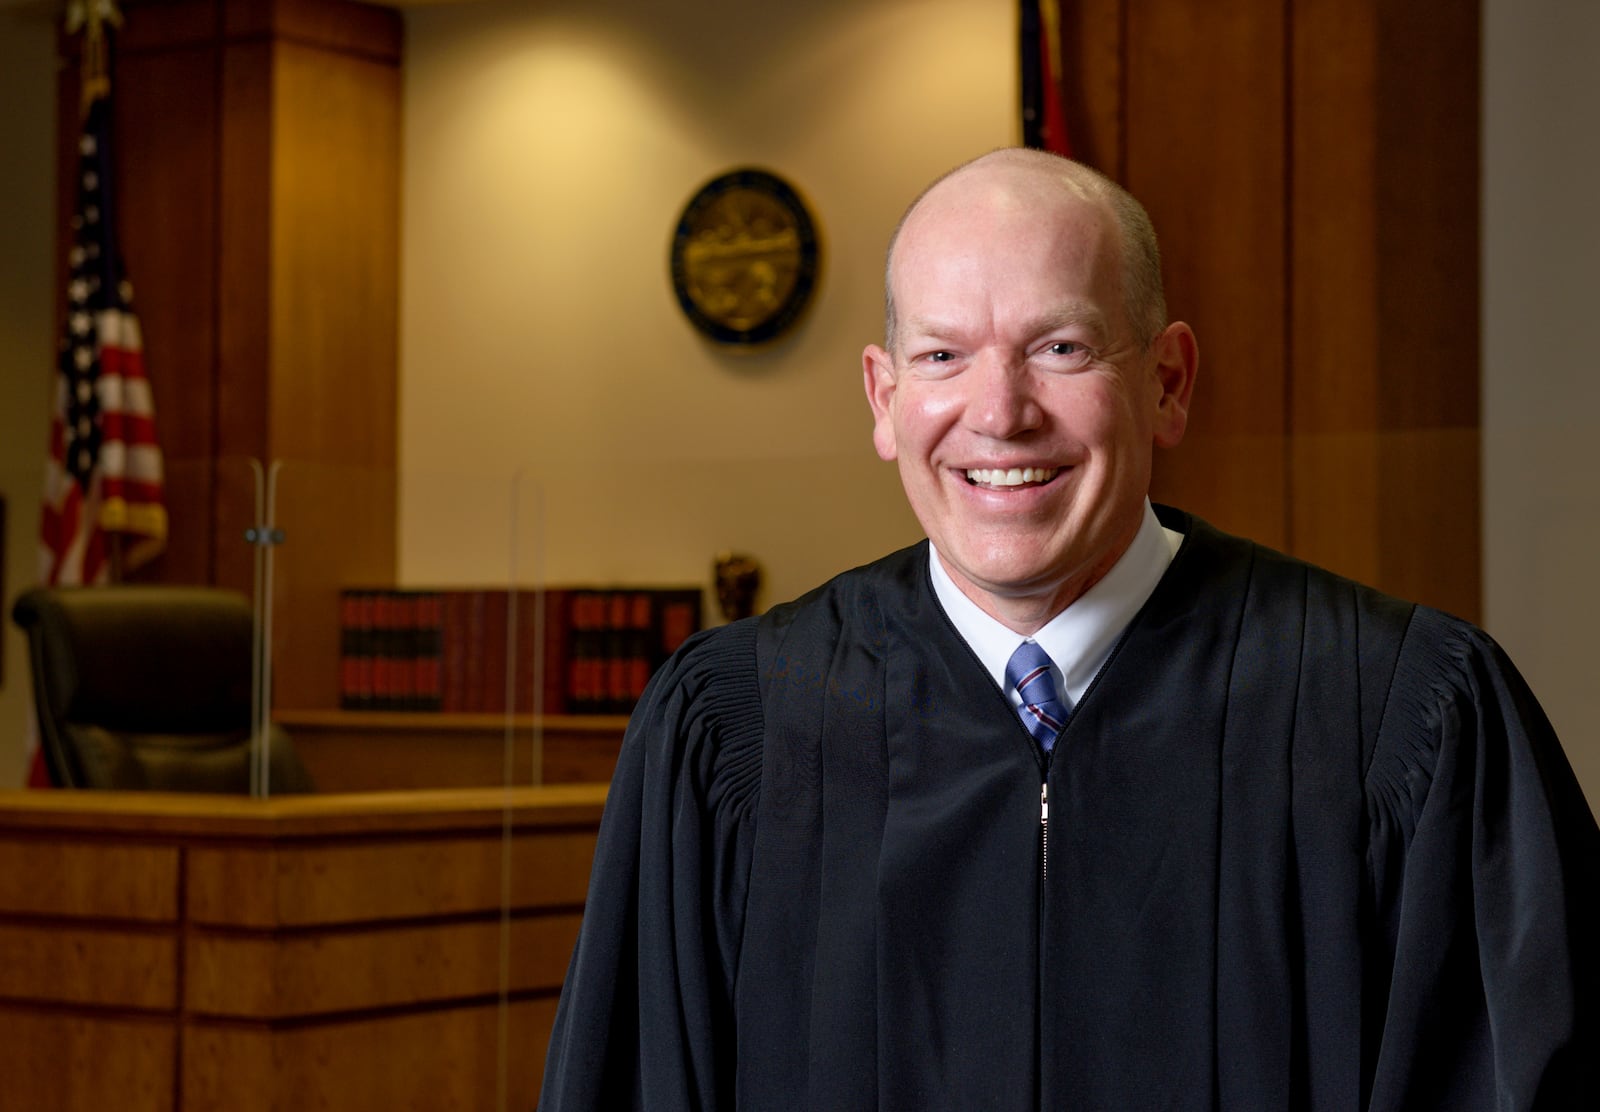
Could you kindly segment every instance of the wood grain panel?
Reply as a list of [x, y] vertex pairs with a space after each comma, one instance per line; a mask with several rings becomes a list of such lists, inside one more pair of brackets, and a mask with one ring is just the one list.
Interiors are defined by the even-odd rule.
[[281, 706], [336, 706], [338, 699], [338, 591], [348, 583], [392, 580], [396, 559], [396, 511], [400, 77], [397, 65], [279, 40], [273, 55], [270, 411], [272, 455], [288, 461], [279, 489], [279, 521], [290, 538], [276, 575], [275, 702]]
[[[188, 917], [197, 923], [262, 927], [326, 924], [471, 913], [498, 909], [502, 903], [502, 850], [498, 836], [299, 847], [198, 847], [190, 851], [186, 900]], [[594, 831], [551, 831], [512, 837], [510, 905], [516, 908], [578, 906], [584, 901], [595, 842]]]
[[218, 467], [214, 502], [213, 583], [252, 593], [254, 584], [254, 554], [243, 541], [245, 530], [256, 522], [255, 477], [245, 461], [270, 459], [270, 429], [263, 416], [268, 412], [270, 335], [269, 318], [271, 123], [271, 47], [265, 41], [216, 45], [222, 76], [222, 125], [219, 137], [219, 206], [217, 334], [218, 384], [213, 426]]
[[1480, 525], [1476, 482], [1480, 473], [1480, 436], [1477, 427], [1388, 433], [1379, 440], [1379, 458], [1386, 486], [1378, 523], [1384, 542], [1381, 586], [1404, 598], [1413, 599], [1475, 622], [1481, 619], [1481, 555], [1477, 542]]
[[[207, 21], [215, 21], [208, 5], [179, 3], [164, 9], [159, 20], [134, 11], [118, 43], [113, 75], [116, 234], [134, 293], [167, 473], [165, 497], [169, 519], [167, 550], [129, 576], [138, 580], [203, 581], [210, 575], [210, 460], [214, 447], [211, 436], [215, 388], [214, 269], [217, 100], [215, 68], [203, 43]], [[70, 93], [61, 102], [62, 119], [77, 124], [77, 70], [73, 44], [67, 48]], [[76, 180], [68, 165], [62, 165], [64, 186]]]
[[224, 16], [227, 33], [232, 37], [268, 36], [295, 41], [336, 51], [368, 56], [392, 63], [398, 62], [402, 43], [402, 27], [393, 13], [375, 5], [334, 0], [224, 0]]
[[517, 716], [292, 710], [279, 712], [275, 717], [295, 741], [297, 752], [321, 790], [343, 792], [503, 785], [507, 779], [506, 743], [509, 726], [513, 750], [510, 765], [511, 783], [534, 784], [534, 751], [541, 750], [540, 784], [608, 783], [615, 769], [627, 720], [624, 716]]
[[[283, 42], [274, 51], [271, 184], [273, 197], [271, 319], [273, 333], [271, 414], [274, 452], [285, 458], [393, 471], [396, 461], [396, 363], [398, 294], [400, 74], [396, 67]], [[348, 528], [340, 541], [352, 542]]]
[[[442, 725], [430, 731], [409, 727], [391, 730], [358, 726], [300, 724], [289, 727], [299, 756], [320, 790], [341, 791], [398, 790], [500, 785], [507, 777], [504, 730]], [[533, 784], [533, 739], [520, 735], [515, 738], [511, 766], [513, 783]]]
[[0, 1102], [0, 1106], [25, 1112], [172, 1112], [176, 1082], [176, 1031], [170, 1022], [37, 1012], [0, 1004]]
[[119, 54], [156, 52], [178, 46], [189, 46], [213, 41], [220, 28], [220, 11], [216, 0], [125, 0], [120, 6], [125, 18], [116, 43]]
[[537, 1100], [556, 1001], [549, 997], [508, 1004], [503, 1014], [494, 1006], [277, 1029], [266, 1025], [192, 1025], [186, 1032], [182, 1095], [184, 1112], [382, 1112], [532, 1108]]
[[1127, 63], [1127, 44], [1124, 38], [1125, 0], [1078, 0], [1060, 5], [1063, 97], [1072, 157], [1120, 181], [1124, 176], [1123, 89]]
[[286, 839], [303, 846], [314, 840], [429, 838], [470, 833], [498, 840], [506, 826], [523, 833], [597, 826], [608, 788], [600, 783], [541, 787], [285, 796], [267, 800], [193, 793], [0, 791], [0, 829], [7, 837], [46, 836], [85, 841], [92, 838], [146, 836], [216, 847], [219, 842], [267, 846]]
[[1435, 0], [1399, 8], [1382, 3], [1296, 0], [1293, 21], [1292, 142], [1293, 290], [1290, 368], [1293, 436], [1291, 548], [1296, 554], [1396, 594], [1474, 618], [1479, 612], [1477, 201], [1477, 26], [1474, 8]]
[[[0, 1108], [87, 1111], [350, 1109], [529, 1107], [535, 1099], [559, 985], [573, 943], [604, 787], [592, 786], [289, 797], [273, 800], [151, 793], [0, 791], [0, 1049]], [[239, 921], [253, 914], [266, 921], [258, 931], [193, 921], [139, 928], [124, 920], [81, 925], [60, 912], [96, 914], [105, 885], [115, 891], [140, 840], [155, 842], [169, 860], [197, 862], [182, 909], [198, 905]], [[517, 830], [508, 869], [513, 903], [555, 908], [551, 914], [518, 914], [502, 948], [497, 909], [506, 824]], [[507, 982], [526, 996], [505, 1010], [483, 1003], [499, 989], [502, 952], [510, 963]], [[111, 868], [49, 850], [57, 843], [105, 857]], [[208, 1018], [174, 999], [186, 977], [188, 1002], [234, 1014]], [[296, 929], [293, 920], [319, 917], [348, 924], [337, 929]], [[418, 907], [442, 907], [455, 916], [432, 922], [417, 918]], [[351, 923], [349, 916], [380, 916], [388, 908], [402, 921]], [[268, 1021], [240, 1018], [251, 1013], [287, 1017]], [[26, 1004], [5, 995], [51, 997]], [[456, 915], [470, 904], [480, 915]], [[513, 1103], [497, 1102], [497, 1086]]]
[[1381, 280], [1379, 304], [1386, 373], [1380, 379], [1386, 430], [1478, 428], [1479, 420], [1479, 70], [1479, 5], [1446, 0], [1424, 0], [1399, 6], [1370, 0], [1377, 10], [1380, 28], [1377, 101], [1387, 109], [1377, 119], [1381, 159], [1377, 201]]
[[[186, 947], [185, 1004], [194, 1013], [252, 1019], [272, 1019], [405, 1006], [536, 990], [559, 992], [582, 916], [569, 913], [513, 919], [503, 927], [499, 921], [436, 923], [421, 926], [275, 936], [196, 931]], [[508, 967], [501, 970], [501, 941], [505, 941]]]
[[[273, 581], [275, 621], [273, 632], [274, 705], [337, 707], [339, 696], [339, 590], [350, 582], [386, 582], [392, 580], [396, 551], [396, 476], [393, 469], [312, 463], [290, 457], [279, 473], [277, 522], [289, 540], [277, 550]], [[351, 412], [367, 404], [353, 396], [329, 408]], [[328, 370], [328, 378], [337, 379], [339, 372]]]
[[87, 928], [0, 923], [0, 997], [57, 1003], [145, 1009], [172, 1009], [177, 1002], [177, 940], [175, 932], [121, 930], [103, 927]]
[[614, 774], [620, 753], [620, 737], [584, 736], [561, 732], [547, 733], [542, 742], [542, 783], [551, 784], [599, 782], [609, 783]]
[[175, 923], [178, 915], [179, 850], [170, 846], [114, 845], [7, 837], [0, 839], [0, 908], [9, 913]]
[[1281, 547], [1286, 542], [1287, 516], [1284, 269], [1286, 264], [1284, 55], [1285, 29], [1282, 7], [1246, 1], [1155, 0], [1129, 6], [1127, 36], [1133, 55], [1126, 66], [1126, 186], [1145, 203], [1163, 240], [1170, 315], [1193, 324], [1199, 337], [1201, 371], [1187, 439], [1178, 450], [1158, 457], [1154, 495], [1200, 514], [1223, 527]]
[[1380, 117], [1379, 242], [1380, 250], [1381, 454], [1386, 494], [1378, 524], [1383, 539], [1380, 587], [1479, 622], [1481, 617], [1479, 201], [1479, 26], [1477, 5], [1430, 0], [1408, 5], [1375, 4], [1380, 18], [1378, 104], [1392, 107]]
[[1376, 175], [1378, 171], [1377, 22], [1371, 4], [1338, 0], [1295, 0], [1292, 25], [1291, 144], [1291, 200], [1293, 252], [1289, 282], [1292, 292], [1289, 363], [1292, 431], [1290, 547], [1297, 555], [1363, 582], [1376, 582], [1381, 572], [1381, 540], [1375, 519], [1382, 496], [1377, 440], [1380, 359]]

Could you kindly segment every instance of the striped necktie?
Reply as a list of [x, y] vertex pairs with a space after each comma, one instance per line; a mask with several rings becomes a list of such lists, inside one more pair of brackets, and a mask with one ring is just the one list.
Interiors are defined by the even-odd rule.
[[1011, 656], [1006, 667], [1006, 682], [1020, 695], [1022, 702], [1019, 712], [1024, 725], [1046, 754], [1050, 751], [1060, 730], [1066, 721], [1069, 712], [1057, 693], [1051, 670], [1052, 662], [1043, 649], [1034, 641], [1024, 641]]

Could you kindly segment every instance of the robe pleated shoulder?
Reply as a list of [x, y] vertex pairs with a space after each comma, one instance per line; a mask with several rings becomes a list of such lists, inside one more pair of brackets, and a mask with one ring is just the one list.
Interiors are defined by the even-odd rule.
[[761, 771], [762, 714], [754, 660], [754, 622], [749, 620], [693, 637], [652, 679], [630, 721], [607, 797], [580, 937], [574, 950], [556, 1016], [539, 1108], [548, 1112], [583, 1109], [732, 1109], [732, 998], [751, 864], [756, 800]]
[[1168, 571], [1072, 714], [1047, 760], [939, 607], [928, 580], [925, 543], [843, 575], [794, 603], [694, 638], [656, 675], [631, 721], [608, 799], [583, 924], [558, 1008], [541, 1109], [1340, 1109], [1572, 1109], [1597, 1107], [1596, 943], [1600, 941], [1600, 834], [1544, 714], [1505, 654], [1481, 631], [1157, 508], [1186, 539]]

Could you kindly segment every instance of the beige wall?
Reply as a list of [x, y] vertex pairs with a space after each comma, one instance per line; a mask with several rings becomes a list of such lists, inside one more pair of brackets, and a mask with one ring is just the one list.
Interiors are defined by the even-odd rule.
[[1592, 62], [1600, 48], [1600, 5], [1562, 0], [1485, 0], [1484, 69], [1484, 513], [1485, 623], [1524, 671], [1561, 737], [1594, 808], [1600, 809], [1600, 573], [1600, 465], [1595, 448], [1595, 422], [1600, 410], [1600, 349], [1593, 330], [1600, 258], [1600, 151], [1593, 137], [1600, 125], [1600, 76]]
[[[411, 581], [477, 581], [542, 570], [551, 578], [702, 579], [712, 550], [745, 547], [769, 565], [772, 600], [916, 535], [890, 470], [872, 457], [858, 384], [858, 348], [878, 330], [877, 268], [885, 234], [906, 195], [932, 172], [976, 149], [1012, 139], [1011, 4], [1001, 1], [814, 3], [806, 14], [762, 14], [727, 1], [659, 14], [655, 4], [553, 0], [537, 5], [477, 3], [409, 11], [402, 358], [403, 572]], [[1600, 10], [1565, 0], [1485, 0], [1484, 518], [1487, 626], [1512, 652], [1555, 722], [1592, 799], [1600, 800], [1600, 700], [1593, 635], [1600, 618], [1593, 554], [1600, 549], [1600, 471], [1590, 450], [1600, 373], [1587, 322], [1600, 254], [1600, 165], [1588, 137], [1600, 103], [1600, 80], [1586, 62], [1600, 47]], [[37, 7], [0, 8], [0, 296], [0, 491], [9, 503], [5, 610], [32, 573], [53, 332], [52, 192], [53, 30]], [[737, 360], [698, 342], [676, 313], [665, 277], [667, 236], [682, 201], [710, 173], [746, 160], [783, 172], [809, 196], [828, 251], [818, 303], [801, 332], [769, 352]], [[20, 777], [26, 661], [7, 615], [0, 701], [0, 784]], [[546, 542], [525, 536], [513, 557], [508, 507], [529, 533], [543, 486]], [[583, 218], [593, 197], [604, 198], [604, 220]], [[644, 527], [602, 526], [608, 513]], [[509, 475], [525, 474], [514, 500]]]
[[[735, 2], [665, 5], [652, 0], [553, 0], [428, 7], [407, 11], [401, 366], [401, 578], [414, 583], [545, 577], [547, 581], [707, 581], [715, 551], [750, 551], [767, 569], [766, 602], [791, 597], [838, 571], [921, 537], [891, 469], [873, 454], [860, 380], [860, 348], [881, 334], [881, 259], [887, 237], [904, 204], [930, 176], [972, 154], [1016, 141], [1015, 11], [1009, 0], [856, 0], [756, 6]], [[770, 168], [792, 182], [808, 201], [823, 234], [823, 270], [815, 304], [798, 331], [759, 354], [736, 354], [699, 338], [678, 310], [667, 275], [668, 240], [684, 203], [709, 176], [746, 163]], [[507, 528], [507, 503], [517, 506], [519, 530]]]
[[21, 781], [29, 677], [25, 643], [8, 616], [16, 593], [31, 584], [35, 573], [43, 457], [45, 452], [54, 343], [51, 321], [54, 309], [53, 276], [54, 212], [53, 167], [55, 41], [52, 17], [36, 9], [0, 10], [0, 105], [7, 106], [0, 113], [0, 496], [6, 503], [3, 610], [0, 619], [3, 659], [0, 663], [0, 786], [10, 787]]

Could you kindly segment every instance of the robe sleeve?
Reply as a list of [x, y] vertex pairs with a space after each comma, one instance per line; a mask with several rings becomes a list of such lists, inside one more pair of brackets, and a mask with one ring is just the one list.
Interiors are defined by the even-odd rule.
[[1600, 1107], [1600, 1026], [1596, 947], [1600, 945], [1600, 832], [1547, 719], [1514, 666], [1486, 634], [1434, 612], [1419, 608], [1408, 630], [1368, 775], [1370, 905], [1377, 944], [1370, 948], [1363, 1038], [1372, 1109], [1590, 1109]]
[[753, 841], [763, 725], [752, 622], [741, 622], [693, 638], [652, 680], [629, 724], [603, 815], [581, 932], [570, 963], [550, 1040], [540, 1112], [568, 1112], [641, 1108], [666, 1110], [733, 1108], [733, 992]]

